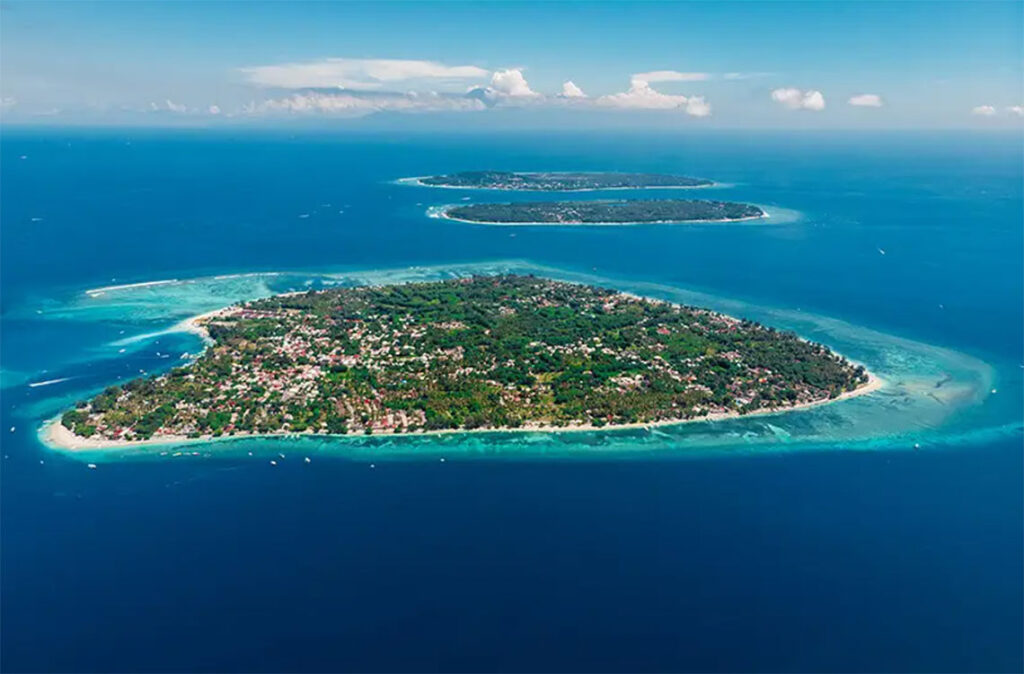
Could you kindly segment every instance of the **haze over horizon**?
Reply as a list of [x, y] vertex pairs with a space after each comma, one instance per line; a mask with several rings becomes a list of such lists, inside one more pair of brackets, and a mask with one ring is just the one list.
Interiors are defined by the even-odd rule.
[[0, 7], [0, 121], [8, 125], [255, 126], [310, 123], [341, 129], [382, 128], [652, 127], [657, 128], [917, 128], [1014, 129], [1024, 125], [1024, 4], [996, 1], [909, 3], [603, 3], [582, 8], [578, 4], [312, 3], [235, 3], [4, 2]]

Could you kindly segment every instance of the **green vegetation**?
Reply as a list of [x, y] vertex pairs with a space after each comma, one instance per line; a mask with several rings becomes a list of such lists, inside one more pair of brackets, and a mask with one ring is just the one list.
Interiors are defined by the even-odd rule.
[[445, 216], [470, 222], [489, 223], [541, 223], [564, 224], [630, 223], [675, 223], [693, 221], [726, 221], [762, 217], [765, 213], [757, 206], [738, 203], [698, 200], [609, 200], [603, 201], [553, 202], [535, 202], [499, 204], [489, 203], [467, 204], [449, 207], [445, 212]]
[[410, 432], [423, 430], [558, 427], [694, 419], [717, 413], [743, 413], [831, 399], [868, 381], [866, 373], [820, 345], [801, 340], [794, 335], [705, 310], [628, 296], [611, 290], [526, 276], [495, 276], [412, 284], [317, 291], [278, 296], [229, 308], [204, 323], [214, 343], [192, 365], [109, 389], [64, 414], [62, 424], [79, 435], [126, 440], [173, 436], [192, 437], [285, 432], [333, 433]]
[[708, 180], [673, 175], [588, 172], [542, 172], [522, 173], [499, 171], [468, 171], [447, 175], [432, 176], [419, 179], [420, 184], [432, 186], [525, 191], [572, 191], [664, 187], [699, 187], [714, 184]]

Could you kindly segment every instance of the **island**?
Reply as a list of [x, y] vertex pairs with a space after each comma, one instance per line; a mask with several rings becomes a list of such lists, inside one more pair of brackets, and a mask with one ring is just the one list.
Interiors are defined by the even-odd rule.
[[675, 175], [640, 173], [598, 172], [518, 172], [496, 171], [466, 171], [445, 175], [430, 176], [413, 179], [416, 184], [435, 187], [528, 191], [548, 191], [557, 192], [623, 189], [677, 188], [707, 187], [714, 184], [708, 180]]
[[50, 428], [50, 443], [72, 449], [276, 434], [360, 434], [492, 430], [579, 430], [670, 423], [779, 411], [826, 402], [867, 392], [876, 380], [866, 370], [818, 344], [789, 333], [708, 310], [630, 295], [606, 288], [522, 275], [500, 275], [392, 285], [312, 290], [247, 302], [192, 319], [190, 325], [202, 332], [209, 345], [193, 363], [108, 388], [63, 414]]
[[768, 217], [759, 206], [739, 203], [703, 200], [598, 200], [592, 201], [532, 202], [510, 203], [478, 203], [447, 206], [433, 212], [442, 218], [477, 224], [519, 225], [528, 224], [586, 225], [615, 225], [735, 222]]

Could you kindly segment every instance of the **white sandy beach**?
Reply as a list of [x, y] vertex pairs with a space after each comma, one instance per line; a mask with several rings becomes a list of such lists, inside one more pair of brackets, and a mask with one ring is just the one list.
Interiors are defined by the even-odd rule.
[[501, 222], [477, 220], [470, 220], [451, 216], [447, 211], [466, 204], [456, 204], [437, 207], [431, 207], [427, 212], [428, 217], [453, 221], [467, 224], [504, 227], [540, 226], [601, 227], [656, 225], [680, 225], [734, 223], [755, 220], [762, 220], [770, 217], [767, 211], [762, 208], [762, 213], [759, 215], [736, 218], [685, 220], [632, 221], [618, 222], [588, 222], [576, 221], [554, 222]]
[[[736, 412], [711, 414], [691, 419], [675, 419], [625, 424], [555, 426], [538, 424], [512, 428], [449, 429], [406, 433], [391, 431], [374, 431], [374, 435], [400, 436], [418, 436], [463, 433], [561, 433], [642, 429], [703, 422], [711, 422], [737, 418], [781, 414], [808, 409], [873, 393], [884, 386], [885, 381], [865, 367], [869, 382], [852, 391], [845, 392], [832, 399], [824, 399], [783, 407], [762, 409], [745, 414]], [[59, 416], [43, 424], [38, 435], [44, 444], [53, 449], [68, 451], [89, 451], [138, 447], [184, 445], [242, 439], [297, 437], [366, 437], [362, 432], [355, 432], [344, 435], [334, 435], [307, 431], [300, 433], [283, 431], [271, 434], [239, 433], [215, 437], [210, 435], [193, 438], [177, 435], [166, 435], [145, 440], [130, 441], [80, 437], [61, 425]], [[169, 331], [188, 332], [200, 336], [207, 345], [212, 343], [206, 323], [219, 317], [232, 314], [241, 310], [239, 305], [232, 305], [190, 317], [178, 323]], [[618, 290], [624, 296], [649, 302], [671, 304], [668, 300], [647, 297]], [[307, 291], [296, 291], [277, 295], [282, 296], [300, 294]], [[847, 358], [853, 366], [863, 365]]]
[[[825, 399], [784, 407], [757, 410], [746, 414], [734, 413], [715, 413], [693, 419], [677, 419], [599, 426], [584, 424], [565, 426], [531, 425], [515, 428], [448, 429], [410, 433], [389, 431], [374, 431], [375, 436], [415, 437], [437, 435], [483, 433], [548, 433], [605, 432], [644, 429], [695, 423], [781, 414], [796, 412], [869, 394], [879, 390], [885, 385], [884, 380], [868, 371], [869, 381], [853, 391], [846, 392], [832, 399]], [[146, 447], [187, 445], [245, 439], [301, 437], [350, 437], [370, 437], [358, 431], [344, 435], [335, 435], [309, 432], [297, 433], [284, 431], [271, 434], [239, 433], [215, 437], [209, 435], [193, 438], [177, 435], [169, 435], [136, 441], [113, 440], [97, 438], [86, 438], [76, 435], [62, 425], [59, 416], [45, 423], [40, 431], [40, 439], [51, 449], [74, 452], [79, 451], [114, 450], [138, 447]]]
[[200, 336], [205, 342], [209, 342], [211, 338], [205, 323], [221, 316], [229, 315], [238, 311], [240, 307], [233, 305], [201, 314], [191, 317], [180, 322], [169, 331], [174, 332], [188, 332]]
[[[567, 190], [550, 190], [515, 188], [480, 187], [449, 185], [435, 185], [422, 182], [422, 180], [436, 176], [417, 176], [394, 180], [394, 184], [407, 185], [438, 189], [466, 190], [510, 192], [551, 193], [555, 194], [603, 191], [628, 191], [664, 189], [671, 190], [694, 189], [704, 189], [724, 186], [724, 184], [713, 182], [697, 185], [659, 186], [615, 187], [585, 188]], [[529, 172], [533, 173], [541, 173], [554, 174], [566, 172]]]

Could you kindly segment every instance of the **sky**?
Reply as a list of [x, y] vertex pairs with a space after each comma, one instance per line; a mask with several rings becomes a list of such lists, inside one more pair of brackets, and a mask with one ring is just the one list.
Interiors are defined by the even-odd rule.
[[0, 123], [9, 124], [188, 126], [320, 124], [357, 128], [368, 123], [403, 126], [442, 124], [465, 126], [665, 126], [687, 128], [1008, 128], [1024, 126], [1024, 1], [898, 2], [507, 2], [24, 2], [1, 0], [0, 5]]

